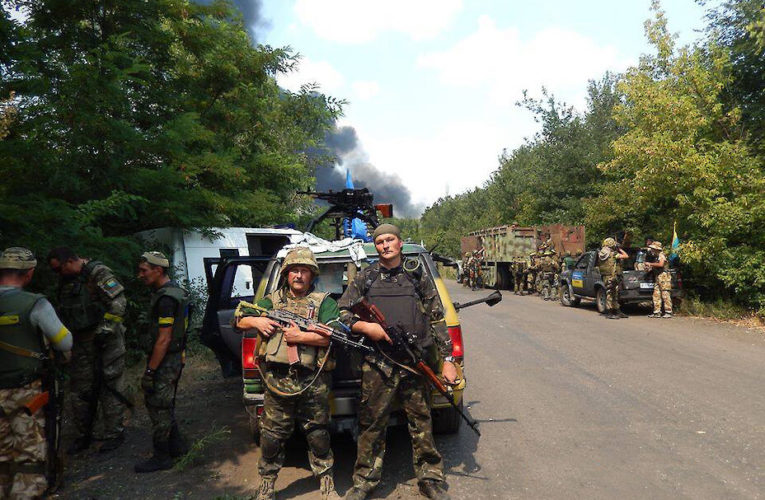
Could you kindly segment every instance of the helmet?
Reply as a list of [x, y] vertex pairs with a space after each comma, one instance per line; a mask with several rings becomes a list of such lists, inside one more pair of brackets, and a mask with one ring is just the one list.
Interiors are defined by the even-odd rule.
[[313, 273], [314, 277], [319, 276], [319, 269], [314, 255], [310, 248], [304, 247], [298, 247], [290, 250], [287, 254], [284, 259], [281, 272], [284, 276], [291, 266], [302, 265], [310, 268]]
[[603, 240], [602, 246], [610, 248], [616, 246], [616, 242], [614, 238], [613, 238], [610, 237]]
[[4, 250], [0, 255], [0, 269], [8, 269], [27, 270], [36, 267], [37, 262], [33, 253], [28, 249], [21, 247], [11, 247]]

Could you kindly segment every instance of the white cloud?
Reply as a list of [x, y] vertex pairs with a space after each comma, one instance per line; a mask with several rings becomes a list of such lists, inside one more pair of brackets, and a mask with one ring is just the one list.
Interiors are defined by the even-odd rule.
[[621, 57], [612, 45], [601, 46], [588, 37], [573, 31], [552, 27], [541, 30], [529, 40], [522, 40], [518, 28], [499, 29], [489, 16], [480, 16], [478, 30], [444, 51], [424, 54], [418, 58], [418, 66], [436, 70], [442, 82], [451, 85], [485, 90], [494, 104], [506, 106], [516, 102], [525, 88], [535, 94], [543, 85], [572, 104], [579, 106], [584, 104], [585, 85], [588, 79], [596, 78], [607, 70], [622, 71], [632, 62]]
[[356, 97], [361, 100], [368, 100], [375, 96], [379, 94], [380, 90], [379, 84], [375, 81], [354, 81], [351, 86]]
[[450, 25], [462, 7], [462, 0], [387, 0], [382, 2], [369, 0], [296, 0], [295, 13], [301, 22], [312, 29], [320, 38], [341, 43], [356, 44], [372, 41], [384, 32], [391, 31], [404, 33], [414, 40], [430, 39], [436, 36]]
[[280, 86], [296, 93], [304, 83], [315, 83], [319, 84], [321, 91], [329, 93], [335, 92], [345, 85], [345, 78], [332, 65], [325, 61], [313, 61], [305, 57], [302, 57], [296, 70], [288, 73], [278, 74], [277, 79]]

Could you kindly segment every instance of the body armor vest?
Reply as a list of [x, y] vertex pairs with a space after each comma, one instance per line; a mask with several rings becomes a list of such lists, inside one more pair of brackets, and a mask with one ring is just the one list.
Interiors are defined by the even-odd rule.
[[[403, 261], [404, 270], [392, 277], [383, 269], [377, 269], [377, 276], [373, 276], [367, 287], [365, 295], [369, 302], [378, 307], [390, 326], [400, 325], [406, 331], [416, 335], [419, 350], [424, 354], [434, 343], [427, 324], [420, 294], [414, 276], [409, 275], [416, 273], [416, 269], [412, 272], [407, 270], [407, 261]], [[382, 341], [379, 345], [386, 344]]]
[[669, 272], [670, 270], [669, 260], [666, 257], [663, 252], [656, 256], [654, 262], [659, 262], [662, 256], [664, 256], [664, 262], [663, 267], [659, 268], [652, 267], [651, 269], [654, 277], [658, 277], [661, 274], [665, 272]]
[[598, 268], [602, 277], [609, 277], [615, 275], [620, 275], [622, 271], [621, 260], [615, 258], [615, 253], [611, 251], [608, 258], [604, 260], [600, 260], [598, 263]]
[[[312, 291], [305, 296], [297, 298], [291, 295], [287, 288], [281, 288], [269, 296], [273, 305], [273, 309], [284, 310], [309, 318], [315, 318], [318, 322], [318, 316], [321, 305], [328, 294], [323, 292]], [[265, 358], [268, 363], [276, 363], [289, 365], [287, 346], [282, 328], [277, 328], [275, 332], [267, 339], [265, 350]], [[299, 344], [297, 346], [300, 366], [313, 370], [319, 367], [319, 363], [323, 360], [328, 348]], [[323, 370], [332, 370], [334, 366], [334, 360], [328, 360]]]
[[[0, 340], [8, 344], [35, 352], [44, 352], [46, 348], [41, 334], [31, 323], [31, 312], [35, 304], [44, 296], [23, 291], [19, 289], [0, 292]], [[43, 361], [13, 353], [0, 348], [0, 389], [21, 387], [41, 377], [45, 367]]]
[[103, 318], [105, 310], [102, 304], [98, 301], [90, 283], [90, 276], [93, 270], [101, 262], [91, 261], [84, 265], [82, 271], [78, 276], [63, 282], [59, 289], [59, 313], [63, 323], [73, 332], [83, 331], [97, 326]]
[[168, 348], [169, 353], [181, 352], [185, 347], [187, 331], [190, 318], [190, 306], [189, 295], [187, 291], [179, 286], [176, 282], [170, 281], [152, 293], [150, 301], [150, 315], [151, 327], [150, 331], [152, 343], [149, 349], [153, 349], [159, 335], [159, 313], [157, 306], [160, 299], [165, 296], [171, 297], [175, 300], [176, 306], [173, 315], [174, 321], [172, 327], [172, 340]]

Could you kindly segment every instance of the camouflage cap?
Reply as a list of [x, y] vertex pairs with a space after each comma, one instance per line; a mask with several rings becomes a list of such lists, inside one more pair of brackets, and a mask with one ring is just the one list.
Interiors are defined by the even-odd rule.
[[400, 229], [396, 226], [392, 224], [381, 224], [374, 230], [373, 237], [373, 242], [379, 236], [385, 234], [392, 234], [396, 236], [401, 240], [401, 233]]
[[29, 249], [22, 247], [9, 247], [0, 254], [0, 269], [9, 269], [28, 270], [36, 267], [37, 261], [33, 253]]
[[660, 251], [664, 249], [663, 248], [662, 243], [657, 241], [653, 241], [649, 246], [650, 250], [651, 249]]
[[162, 253], [157, 251], [148, 251], [141, 254], [141, 259], [153, 265], [158, 266], [165, 268], [169, 268], [169, 261], [166, 256]]
[[304, 247], [298, 247], [290, 250], [287, 254], [284, 259], [281, 271], [282, 275], [286, 274], [290, 267], [297, 265], [302, 265], [311, 269], [315, 277], [319, 275], [319, 268], [314, 255], [310, 248]]

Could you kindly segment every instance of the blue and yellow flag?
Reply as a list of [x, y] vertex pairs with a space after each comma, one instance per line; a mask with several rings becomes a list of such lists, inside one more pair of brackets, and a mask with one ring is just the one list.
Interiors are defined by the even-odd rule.
[[679, 258], [678, 251], [680, 243], [679, 237], [678, 237], [676, 229], [676, 220], [673, 223], [673, 237], [671, 245], [672, 252], [669, 258], [671, 264], [677, 265]]

